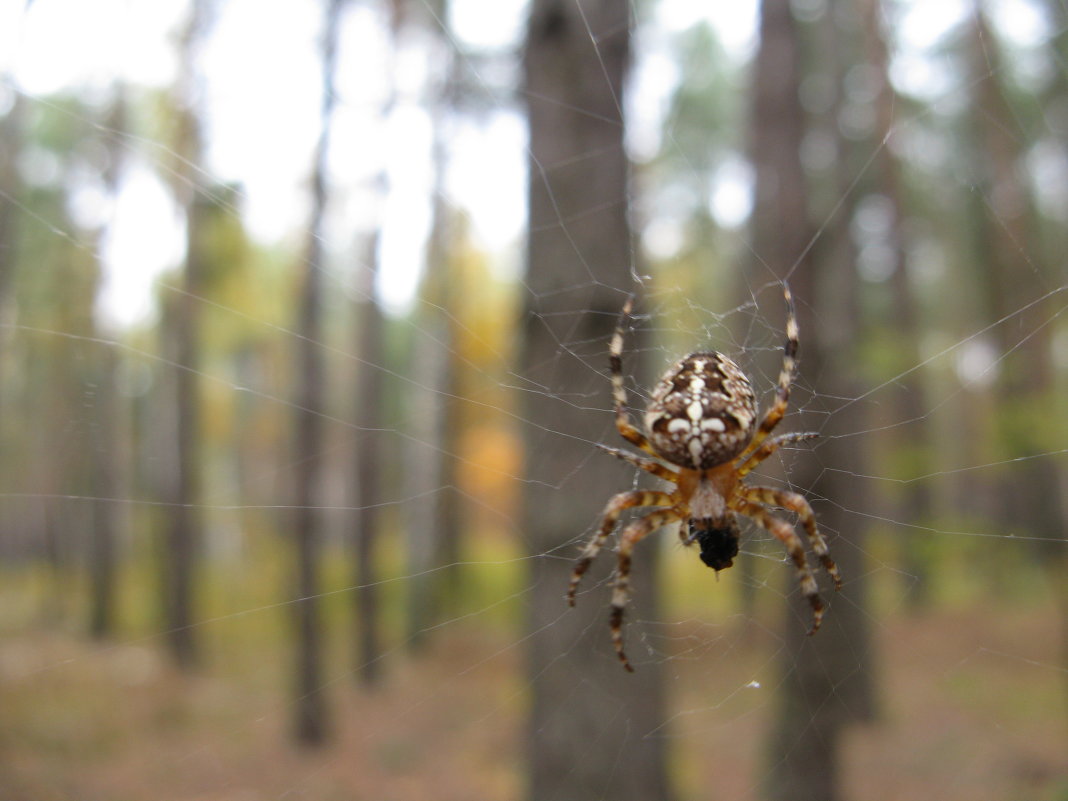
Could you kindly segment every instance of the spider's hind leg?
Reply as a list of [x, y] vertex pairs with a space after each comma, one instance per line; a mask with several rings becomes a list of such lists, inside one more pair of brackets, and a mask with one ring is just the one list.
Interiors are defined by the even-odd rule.
[[825, 605], [819, 596], [817, 583], [807, 562], [801, 541], [791, 525], [756, 503], [743, 500], [736, 508], [774, 536], [783, 544], [794, 563], [802, 595], [808, 600], [813, 612], [813, 622], [808, 634], [812, 635], [819, 629], [825, 609]]
[[633, 549], [637, 543], [666, 524], [680, 520], [680, 514], [672, 508], [655, 510], [629, 524], [624, 530], [620, 538], [619, 557], [615, 585], [612, 596], [610, 618], [610, 629], [613, 644], [619, 659], [628, 672], [634, 671], [624, 651], [622, 631], [625, 607], [630, 597], [630, 574]]
[[750, 501], [754, 501], [773, 506], [778, 506], [796, 513], [806, 532], [814, 555], [819, 559], [821, 564], [832, 580], [836, 591], [841, 590], [842, 582], [839, 570], [830, 555], [828, 546], [818, 527], [814, 512], [804, 496], [790, 491], [758, 486], [747, 486], [743, 491], [743, 497]]

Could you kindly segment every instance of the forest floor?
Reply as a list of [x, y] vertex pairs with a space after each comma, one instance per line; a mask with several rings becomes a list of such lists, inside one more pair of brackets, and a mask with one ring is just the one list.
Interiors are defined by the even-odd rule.
[[[344, 669], [328, 680], [334, 734], [331, 743], [318, 751], [296, 750], [288, 737], [292, 705], [285, 699], [287, 661], [247, 651], [244, 675], [181, 675], [166, 665], [157, 639], [103, 647], [60, 632], [7, 634], [0, 646], [0, 799], [16, 801], [249, 801], [304, 798], [319, 801], [514, 801], [523, 797], [521, 750], [527, 685], [521, 675], [522, 642], [498, 630], [452, 628], [417, 655], [397, 652], [385, 661], [382, 684], [375, 690], [360, 689]], [[896, 801], [900, 799], [1055, 801], [1068, 800], [1068, 678], [1060, 660], [1059, 622], [1048, 608], [1040, 611], [971, 608], [882, 621], [875, 630], [879, 685], [878, 721], [850, 728], [843, 752], [844, 797], [852, 801]], [[761, 631], [738, 638], [730, 655], [711, 670], [702, 658], [670, 659], [666, 669], [675, 716], [659, 735], [668, 736], [679, 799], [757, 799], [766, 765], [765, 737], [773, 712], [774, 639]]]

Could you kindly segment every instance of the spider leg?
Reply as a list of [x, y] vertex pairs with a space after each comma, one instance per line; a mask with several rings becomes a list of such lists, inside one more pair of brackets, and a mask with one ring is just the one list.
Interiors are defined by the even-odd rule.
[[757, 450], [782, 419], [787, 409], [790, 391], [796, 369], [796, 356], [799, 345], [799, 333], [793, 299], [788, 286], [784, 281], [783, 290], [787, 305], [786, 332], [786, 341], [784, 346], [783, 361], [779, 377], [775, 402], [764, 416], [753, 438], [741, 456], [743, 461]]
[[745, 486], [742, 491], [742, 497], [747, 500], [784, 508], [796, 513], [806, 531], [812, 550], [834, 582], [836, 592], [841, 589], [842, 582], [838, 568], [831, 557], [825, 540], [819, 531], [814, 513], [806, 498], [798, 493], [761, 486]]
[[611, 455], [655, 475], [660, 478], [675, 483], [678, 479], [677, 473], [666, 466], [650, 458], [637, 454], [603, 445], [595, 442], [596, 446]]
[[626, 409], [626, 394], [622, 369], [622, 355], [624, 335], [624, 325], [631, 312], [634, 298], [630, 295], [625, 303], [610, 344], [609, 353], [609, 362], [617, 430], [623, 438], [647, 453], [656, 455], [647, 439], [633, 423]]
[[655, 510], [629, 524], [624, 530], [620, 538], [619, 557], [615, 585], [611, 601], [610, 624], [611, 636], [618, 658], [629, 673], [634, 670], [626, 656], [623, 646], [622, 630], [625, 606], [630, 596], [630, 574], [633, 549], [637, 543], [664, 525], [681, 519], [681, 515], [673, 508]]
[[665, 492], [640, 490], [620, 493], [611, 498], [605, 508], [599, 529], [586, 545], [572, 572], [567, 595], [569, 605], [574, 607], [576, 591], [582, 577], [589, 568], [603, 546], [605, 541], [614, 529], [622, 512], [630, 508], [646, 506], [672, 506], [674, 501], [671, 495]]
[[813, 611], [813, 622], [808, 634], [812, 635], [819, 629], [824, 612], [824, 605], [818, 594], [817, 583], [807, 563], [801, 541], [791, 525], [756, 503], [742, 499], [735, 503], [736, 510], [749, 517], [783, 543], [795, 566], [798, 580], [802, 594], [808, 601]]
[[742, 478], [781, 447], [786, 445], [818, 438], [820, 434], [816, 432], [795, 432], [778, 436], [766, 441], [758, 448], [749, 454], [737, 469], [738, 477]]

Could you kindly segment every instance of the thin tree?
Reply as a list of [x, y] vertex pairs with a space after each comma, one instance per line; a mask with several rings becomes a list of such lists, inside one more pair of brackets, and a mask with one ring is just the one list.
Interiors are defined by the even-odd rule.
[[[89, 552], [90, 594], [89, 630], [93, 638], [105, 638], [113, 633], [115, 622], [115, 588], [117, 535], [119, 522], [118, 509], [113, 500], [118, 494], [121, 449], [118, 419], [119, 396], [116, 387], [118, 356], [113, 349], [103, 345], [94, 362], [96, 373], [94, 407], [95, 414], [91, 424], [90, 438], [93, 505], [91, 540]], [[126, 129], [126, 104], [123, 89], [119, 87], [108, 120], [106, 145], [109, 156], [104, 178], [105, 185], [112, 196], [116, 196], [123, 155], [121, 141]]]
[[355, 565], [356, 602], [354, 644], [355, 673], [366, 686], [376, 684], [381, 674], [381, 642], [377, 580], [375, 564], [384, 478], [388, 468], [382, 444], [384, 385], [381, 367], [384, 354], [385, 325], [381, 307], [376, 296], [375, 284], [378, 271], [378, 233], [369, 237], [362, 268], [355, 313], [358, 329], [356, 347], [358, 363], [354, 393], [356, 419], [364, 430], [356, 447], [354, 473], [356, 502], [352, 518], [352, 543]]
[[[23, 188], [18, 169], [18, 157], [21, 151], [24, 132], [26, 101], [21, 94], [15, 92], [11, 105], [4, 116], [0, 118], [0, 242], [5, 243], [0, 249], [0, 320], [5, 320], [10, 312], [12, 301], [11, 294], [16, 266], [16, 223], [19, 213], [18, 204]], [[7, 328], [0, 328], [0, 345], [5, 344], [10, 334]]]
[[[1064, 286], [1063, 241], [1050, 257], [1036, 246], [1040, 229], [1031, 188], [1024, 175], [1031, 130], [1014, 104], [1002, 64], [1000, 46], [983, 3], [975, 0], [966, 41], [974, 94], [967, 125], [976, 137], [968, 156], [980, 190], [972, 195], [984, 199], [970, 219], [974, 268], [968, 277], [979, 287], [984, 320], [1001, 321], [992, 332], [1000, 360], [993, 390], [997, 405], [992, 425], [998, 457], [1006, 461], [989, 495], [996, 500], [992, 512], [1002, 534], [1022, 532], [1032, 538], [1031, 553], [1046, 572], [1060, 607], [1063, 660], [1068, 664], [1068, 595], [1064, 580], [1068, 509], [1062, 499], [1066, 476], [1062, 459], [1034, 458], [1050, 451], [1050, 428], [1043, 421], [1062, 421], [1065, 415], [1056, 390], [1053, 321], [1063, 307], [1063, 299], [1053, 297], [1050, 290]], [[1050, 9], [1053, 19], [1063, 22], [1066, 13], [1061, 9]], [[1052, 46], [1064, 48], [1063, 36]], [[1058, 236], [1063, 236], [1063, 226], [1057, 224]]]
[[432, 146], [433, 175], [431, 228], [426, 251], [426, 268], [419, 294], [419, 308], [413, 316], [418, 330], [413, 341], [412, 372], [419, 384], [408, 393], [408, 430], [415, 434], [406, 450], [408, 464], [405, 473], [411, 483], [407, 530], [410, 585], [408, 608], [408, 643], [419, 647], [434, 624], [442, 619], [451, 600], [445, 592], [446, 569], [454, 575], [460, 538], [460, 510], [454, 486], [457, 470], [455, 454], [460, 436], [455, 399], [458, 368], [454, 345], [455, 331], [450, 310], [455, 308], [451, 242], [454, 217], [445, 189], [451, 116], [457, 87], [459, 59], [449, 25], [448, 0], [437, 0], [429, 7], [435, 47], [442, 50], [437, 60], [437, 79], [429, 105], [434, 135]]
[[[1064, 667], [1064, 689], [1068, 692], [1068, 582], [1063, 581], [1064, 575], [1068, 574], [1068, 550], [1063, 543], [1050, 541], [1046, 549], [1044, 564], [1048, 567], [1048, 574], [1059, 604], [1061, 617], [1062, 663]], [[1055, 64], [1064, 64], [1068, 51], [1068, 9], [1053, 0], [1047, 0], [1046, 7], [1052, 30], [1056, 32], [1048, 41], [1048, 59]], [[1045, 249], [1047, 264], [1063, 263], [1062, 256], [1068, 243], [1068, 235], [1061, 219], [1055, 218], [1048, 221], [1049, 227]], [[1068, 96], [1068, 77], [1063, 69], [1057, 69], [1054, 73], [1057, 77], [1050, 89], [1050, 96], [1041, 107], [1049, 108], [1052, 103], [1063, 102]], [[1064, 397], [1055, 391], [1052, 419], [1066, 420]], [[1056, 472], [1062, 487], [1068, 482], [1067, 469], [1059, 459], [1055, 464], [1047, 465], [1050, 473]], [[1068, 150], [1068, 136], [1059, 130], [1056, 143], [1062, 153]], [[1062, 540], [1068, 538], [1068, 525], [1062, 525], [1059, 536]], [[1068, 507], [1062, 497], [1061, 508], [1062, 515], [1068, 516]], [[1062, 265], [1059, 283], [1064, 284], [1066, 271]], [[1066, 703], [1062, 706], [1068, 713], [1068, 694], [1066, 694]], [[1060, 399], [1059, 410], [1055, 402]]]
[[[13, 288], [17, 263], [18, 245], [17, 226], [19, 211], [19, 199], [24, 191], [18, 169], [18, 161], [23, 145], [26, 102], [22, 95], [16, 92], [6, 114], [0, 118], [0, 242], [5, 243], [0, 249], [0, 353], [9, 354], [12, 331], [5, 325], [14, 309]], [[13, 453], [14, 433], [5, 423], [13, 419], [14, 398], [7, 389], [9, 384], [3, 371], [11, 359], [0, 359], [0, 447], [6, 453]], [[0, 544], [14, 549], [16, 542], [15, 528], [27, 529], [26, 525], [16, 525], [16, 515], [8, 513], [0, 521]], [[6, 460], [0, 467], [0, 476], [6, 481], [13, 466]]]
[[325, 376], [322, 340], [322, 284], [324, 215], [327, 203], [327, 166], [331, 121], [336, 98], [335, 79], [340, 16], [345, 0], [328, 0], [321, 39], [322, 69], [322, 97], [320, 111], [320, 130], [311, 177], [312, 205], [304, 256], [302, 261], [303, 273], [300, 291], [296, 363], [295, 476], [295, 525], [297, 601], [294, 605], [296, 621], [296, 680], [295, 737], [302, 746], [322, 745], [328, 737], [328, 718], [322, 679], [322, 623], [320, 617], [319, 551], [322, 523], [319, 512], [323, 470], [323, 429], [325, 401]]
[[[357, 300], [355, 304], [357, 368], [353, 395], [355, 418], [363, 429], [356, 448], [354, 464], [354, 494], [357, 500], [352, 516], [352, 547], [354, 559], [355, 609], [354, 652], [355, 674], [366, 687], [376, 684], [381, 676], [381, 626], [376, 564], [384, 487], [391, 466], [384, 446], [385, 402], [384, 362], [386, 325], [376, 288], [380, 267], [381, 220], [376, 220], [374, 229], [368, 235], [357, 277]], [[389, 63], [385, 73], [386, 84], [378, 116], [383, 125], [387, 123], [397, 102], [396, 70], [392, 60], [396, 53], [405, 10], [405, 0], [390, 0], [385, 6], [390, 37]], [[388, 171], [384, 163], [373, 178], [373, 189], [383, 206], [389, 189]]]
[[[861, 4], [867, 57], [879, 82], [875, 103], [876, 117], [875, 139], [884, 144], [877, 150], [875, 188], [886, 200], [889, 213], [888, 240], [893, 256], [893, 269], [890, 280], [892, 307], [888, 309], [890, 334], [893, 338], [893, 352], [896, 356], [895, 372], [904, 373], [894, 384], [894, 419], [903, 425], [896, 430], [897, 448], [904, 452], [912, 477], [931, 473], [929, 449], [931, 434], [926, 416], [927, 390], [922, 371], [906, 369], [922, 362], [920, 339], [920, 313], [914, 276], [908, 258], [903, 168], [892, 145], [899, 101], [890, 79], [890, 54], [887, 45], [883, 3], [878, 0], [866, 0]], [[902, 566], [913, 580], [907, 600], [914, 609], [925, 604], [930, 592], [929, 570], [924, 559], [923, 535], [913, 531], [903, 531]], [[916, 525], [928, 522], [933, 506], [932, 489], [927, 481], [909, 481], [901, 490], [895, 519]]]
[[[520, 374], [529, 390], [522, 397], [525, 442], [523, 538], [531, 553], [526, 670], [531, 691], [527, 738], [528, 799], [611, 798], [620, 801], [659, 801], [670, 798], [662, 737], [644, 736], [664, 723], [664, 694], [658, 661], [637, 659], [637, 673], [623, 671], [609, 643], [607, 597], [595, 591], [582, 598], [576, 610], [565, 614], [564, 594], [571, 568], [569, 542], [578, 541], [601, 511], [600, 505], [633, 477], [598, 454], [589, 441], [596, 432], [611, 430], [609, 382], [606, 375], [607, 345], [625, 295], [615, 288], [631, 287], [632, 236], [628, 226], [628, 163], [623, 144], [623, 86], [630, 53], [630, 4], [622, 0], [577, 3], [572, 0], [535, 0], [529, 17], [524, 66], [530, 135], [529, 228], [524, 319], [521, 328]], [[651, 542], [635, 565], [632, 620], [656, 617], [653, 578], [656, 548]], [[627, 372], [647, 378], [641, 355], [626, 358]], [[647, 339], [637, 334], [628, 341], [629, 354], [641, 354]], [[598, 402], [570, 403], [560, 393], [573, 397], [596, 397]], [[560, 343], [591, 343], [581, 353]], [[603, 566], [588, 586], [595, 587], [605, 574]]]
[[174, 365], [171, 379], [174, 395], [174, 416], [170, 424], [175, 462], [168, 478], [170, 502], [162, 570], [164, 616], [167, 627], [167, 641], [175, 664], [184, 669], [193, 668], [200, 658], [195, 632], [195, 562], [200, 545], [202, 520], [197, 505], [200, 493], [200, 350], [198, 338], [201, 296], [208, 255], [203, 233], [205, 206], [201, 197], [202, 130], [194, 105], [197, 51], [207, 29], [210, 0], [194, 0], [181, 44], [181, 75], [178, 91], [178, 121], [176, 143], [175, 188], [186, 217], [186, 256], [180, 280], [180, 290], [164, 312], [163, 351]]

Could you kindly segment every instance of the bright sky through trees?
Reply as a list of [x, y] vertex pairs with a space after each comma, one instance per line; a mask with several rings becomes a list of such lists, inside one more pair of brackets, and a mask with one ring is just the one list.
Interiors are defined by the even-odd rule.
[[[240, 185], [243, 216], [252, 235], [262, 241], [275, 242], [298, 232], [306, 213], [305, 184], [318, 127], [318, 41], [321, 7], [311, 0], [286, 0], [265, 6], [255, 0], [222, 1], [200, 63], [211, 178]], [[424, 99], [433, 68], [423, 42], [405, 43], [393, 63], [400, 101], [388, 121], [379, 119], [388, 49], [381, 11], [367, 4], [352, 3], [345, 18], [332, 165], [336, 200], [331, 228], [337, 248], [349, 247], [359, 232], [383, 224], [381, 294], [388, 309], [401, 310], [410, 302], [419, 274], [430, 212], [432, 130]], [[175, 37], [187, 12], [186, 0], [98, 0], [92, 4], [68, 0], [5, 0], [0, 6], [1, 70], [13, 75], [21, 91], [40, 97], [71, 90], [105, 101], [117, 78], [136, 88], [164, 89], [175, 83]], [[445, 185], [451, 201], [469, 212], [477, 241], [507, 269], [513, 269], [524, 217], [525, 128], [504, 98], [490, 98], [490, 113], [455, 127]], [[135, 141], [124, 177], [104, 246], [109, 272], [102, 301], [109, 317], [124, 325], [150, 314], [152, 281], [182, 258], [179, 217], [152, 163], [162, 155], [147, 141], [143, 153]], [[755, 44], [756, 0], [724, 4], [661, 0], [647, 26], [651, 32], [639, 45], [631, 104], [632, 144], [638, 156], [654, 148], [666, 99], [676, 79], [668, 47], [658, 47], [658, 37], [680, 31], [704, 19], [713, 24], [732, 58], [746, 59]], [[453, 0], [450, 25], [465, 48], [516, 47], [522, 32], [526, 3]], [[916, 51], [929, 47], [962, 17], [966, 5], [960, 0], [909, 4], [900, 20], [899, 35]], [[711, 209], [723, 225], [740, 225], [748, 211], [747, 171], [725, 170]], [[936, 64], [903, 56], [894, 71], [905, 89], [918, 93], [938, 87]], [[1043, 27], [1035, 7], [1014, 2], [1012, 12], [998, 15], [1006, 34], [1024, 43]], [[370, 181], [385, 163], [391, 190], [384, 209], [366, 201]], [[27, 165], [27, 173], [47, 181], [47, 165]], [[647, 244], [657, 248], [656, 220], [649, 220], [653, 235]], [[800, 13], [820, 0], [802, 0]]]

